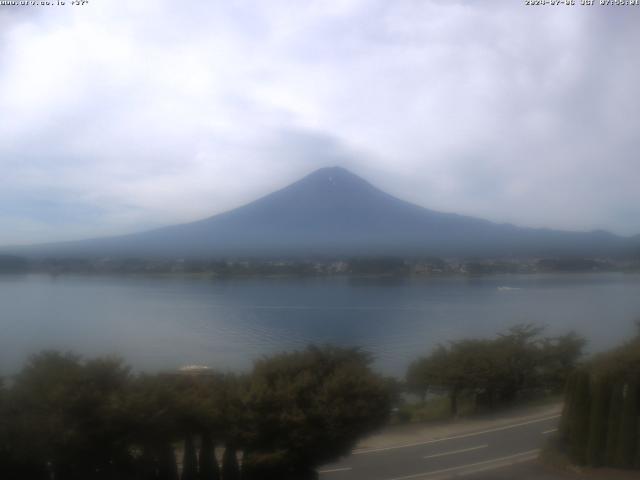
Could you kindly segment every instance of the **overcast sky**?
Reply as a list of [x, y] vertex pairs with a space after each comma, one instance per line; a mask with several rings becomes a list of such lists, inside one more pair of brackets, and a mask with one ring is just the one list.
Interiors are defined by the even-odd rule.
[[622, 234], [640, 234], [640, 53], [640, 7], [524, 6], [524, 1], [430, 1], [426, 0], [260, 1], [91, 0], [85, 7], [0, 7], [0, 244], [43, 242], [129, 232], [202, 218], [244, 204], [323, 166], [342, 165], [394, 195], [430, 208], [523, 225], [585, 230], [603, 228]]

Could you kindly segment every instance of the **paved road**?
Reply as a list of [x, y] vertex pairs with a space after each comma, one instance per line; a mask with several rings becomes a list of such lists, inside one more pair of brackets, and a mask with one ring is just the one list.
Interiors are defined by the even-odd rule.
[[559, 415], [551, 415], [480, 431], [456, 435], [449, 437], [405, 445], [357, 451], [338, 463], [325, 466], [319, 471], [321, 480], [439, 480], [488, 470], [528, 461], [536, 457], [546, 438], [556, 431]]

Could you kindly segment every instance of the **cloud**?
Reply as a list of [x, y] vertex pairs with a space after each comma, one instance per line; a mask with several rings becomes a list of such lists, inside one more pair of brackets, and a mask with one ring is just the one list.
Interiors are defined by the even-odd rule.
[[0, 112], [0, 244], [37, 242], [122, 233], [205, 217], [245, 203], [321, 166], [342, 164], [392, 193], [424, 206], [526, 225], [578, 229], [606, 228], [623, 234], [640, 233], [640, 201], [637, 127], [639, 58], [632, 52], [639, 39], [637, 8], [580, 7], [528, 8], [513, 2], [398, 1], [246, 2], [197, 2], [187, 5], [161, 0], [131, 2], [94, 2], [84, 7], [51, 7], [44, 12], [30, 7], [0, 7]]

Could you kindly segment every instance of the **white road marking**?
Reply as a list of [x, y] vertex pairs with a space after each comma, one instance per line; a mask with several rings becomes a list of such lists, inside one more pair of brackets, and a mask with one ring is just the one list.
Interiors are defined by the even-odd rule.
[[352, 452], [352, 455], [357, 455], [373, 453], [411, 447], [432, 444], [452, 440], [467, 438], [484, 434], [511, 429], [555, 419], [562, 416], [559, 414], [539, 419], [536, 419], [515, 424], [498, 427], [482, 431], [458, 435], [425, 441], [379, 448], [356, 451]]
[[[473, 472], [466, 472], [469, 473], [476, 473], [476, 471], [487, 470], [487, 465], [492, 463], [498, 466], [503, 466], [505, 461], [512, 461], [507, 464], [517, 463], [529, 460], [531, 456], [538, 454], [540, 450], [532, 450], [523, 452], [507, 456], [479, 462], [427, 472], [392, 478], [386, 480], [406, 480], [426, 477], [430, 477], [456, 471], [475, 467], [486, 466]], [[525, 457], [514, 461], [513, 460], [519, 457]]]
[[482, 445], [453, 451], [440, 453], [431, 455], [424, 456], [423, 458], [427, 459], [434, 458], [462, 453], [486, 448], [489, 446], [486, 444]]
[[454, 478], [463, 477], [476, 474], [482, 472], [490, 471], [499, 469], [519, 464], [520, 463], [528, 462], [537, 458], [539, 454], [540, 450], [531, 451], [531, 454], [527, 455], [521, 456], [515, 459], [511, 459], [506, 462], [499, 462], [492, 465], [480, 466], [474, 467], [472, 470], [456, 473], [449, 477], [440, 477], [439, 480], [447, 480], [447, 478]]
[[319, 474], [338, 473], [337, 472], [349, 471], [352, 470], [352, 467], [342, 467], [344, 468], [339, 468], [323, 470], [318, 471]]
[[552, 429], [546, 430], [541, 433], [544, 435], [554, 433], [558, 431], [558, 428], [556, 428]]

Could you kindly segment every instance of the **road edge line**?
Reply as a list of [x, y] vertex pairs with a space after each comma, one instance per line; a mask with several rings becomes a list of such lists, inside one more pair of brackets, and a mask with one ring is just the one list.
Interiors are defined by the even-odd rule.
[[550, 416], [514, 424], [497, 427], [481, 431], [447, 437], [439, 438], [418, 442], [371, 449], [353, 451], [350, 455], [359, 455], [412, 447], [432, 444], [452, 440], [467, 438], [488, 433], [506, 430], [554, 419], [562, 417], [560, 414]]
[[[540, 448], [528, 451], [488, 460], [477, 462], [470, 464], [453, 467], [427, 472], [418, 473], [405, 476], [389, 478], [384, 480], [404, 480], [417, 479], [440, 480], [444, 480], [448, 479], [496, 469], [536, 459], [540, 452]], [[472, 468], [486, 465], [480, 468]], [[523, 457], [515, 460], [518, 457]]]

